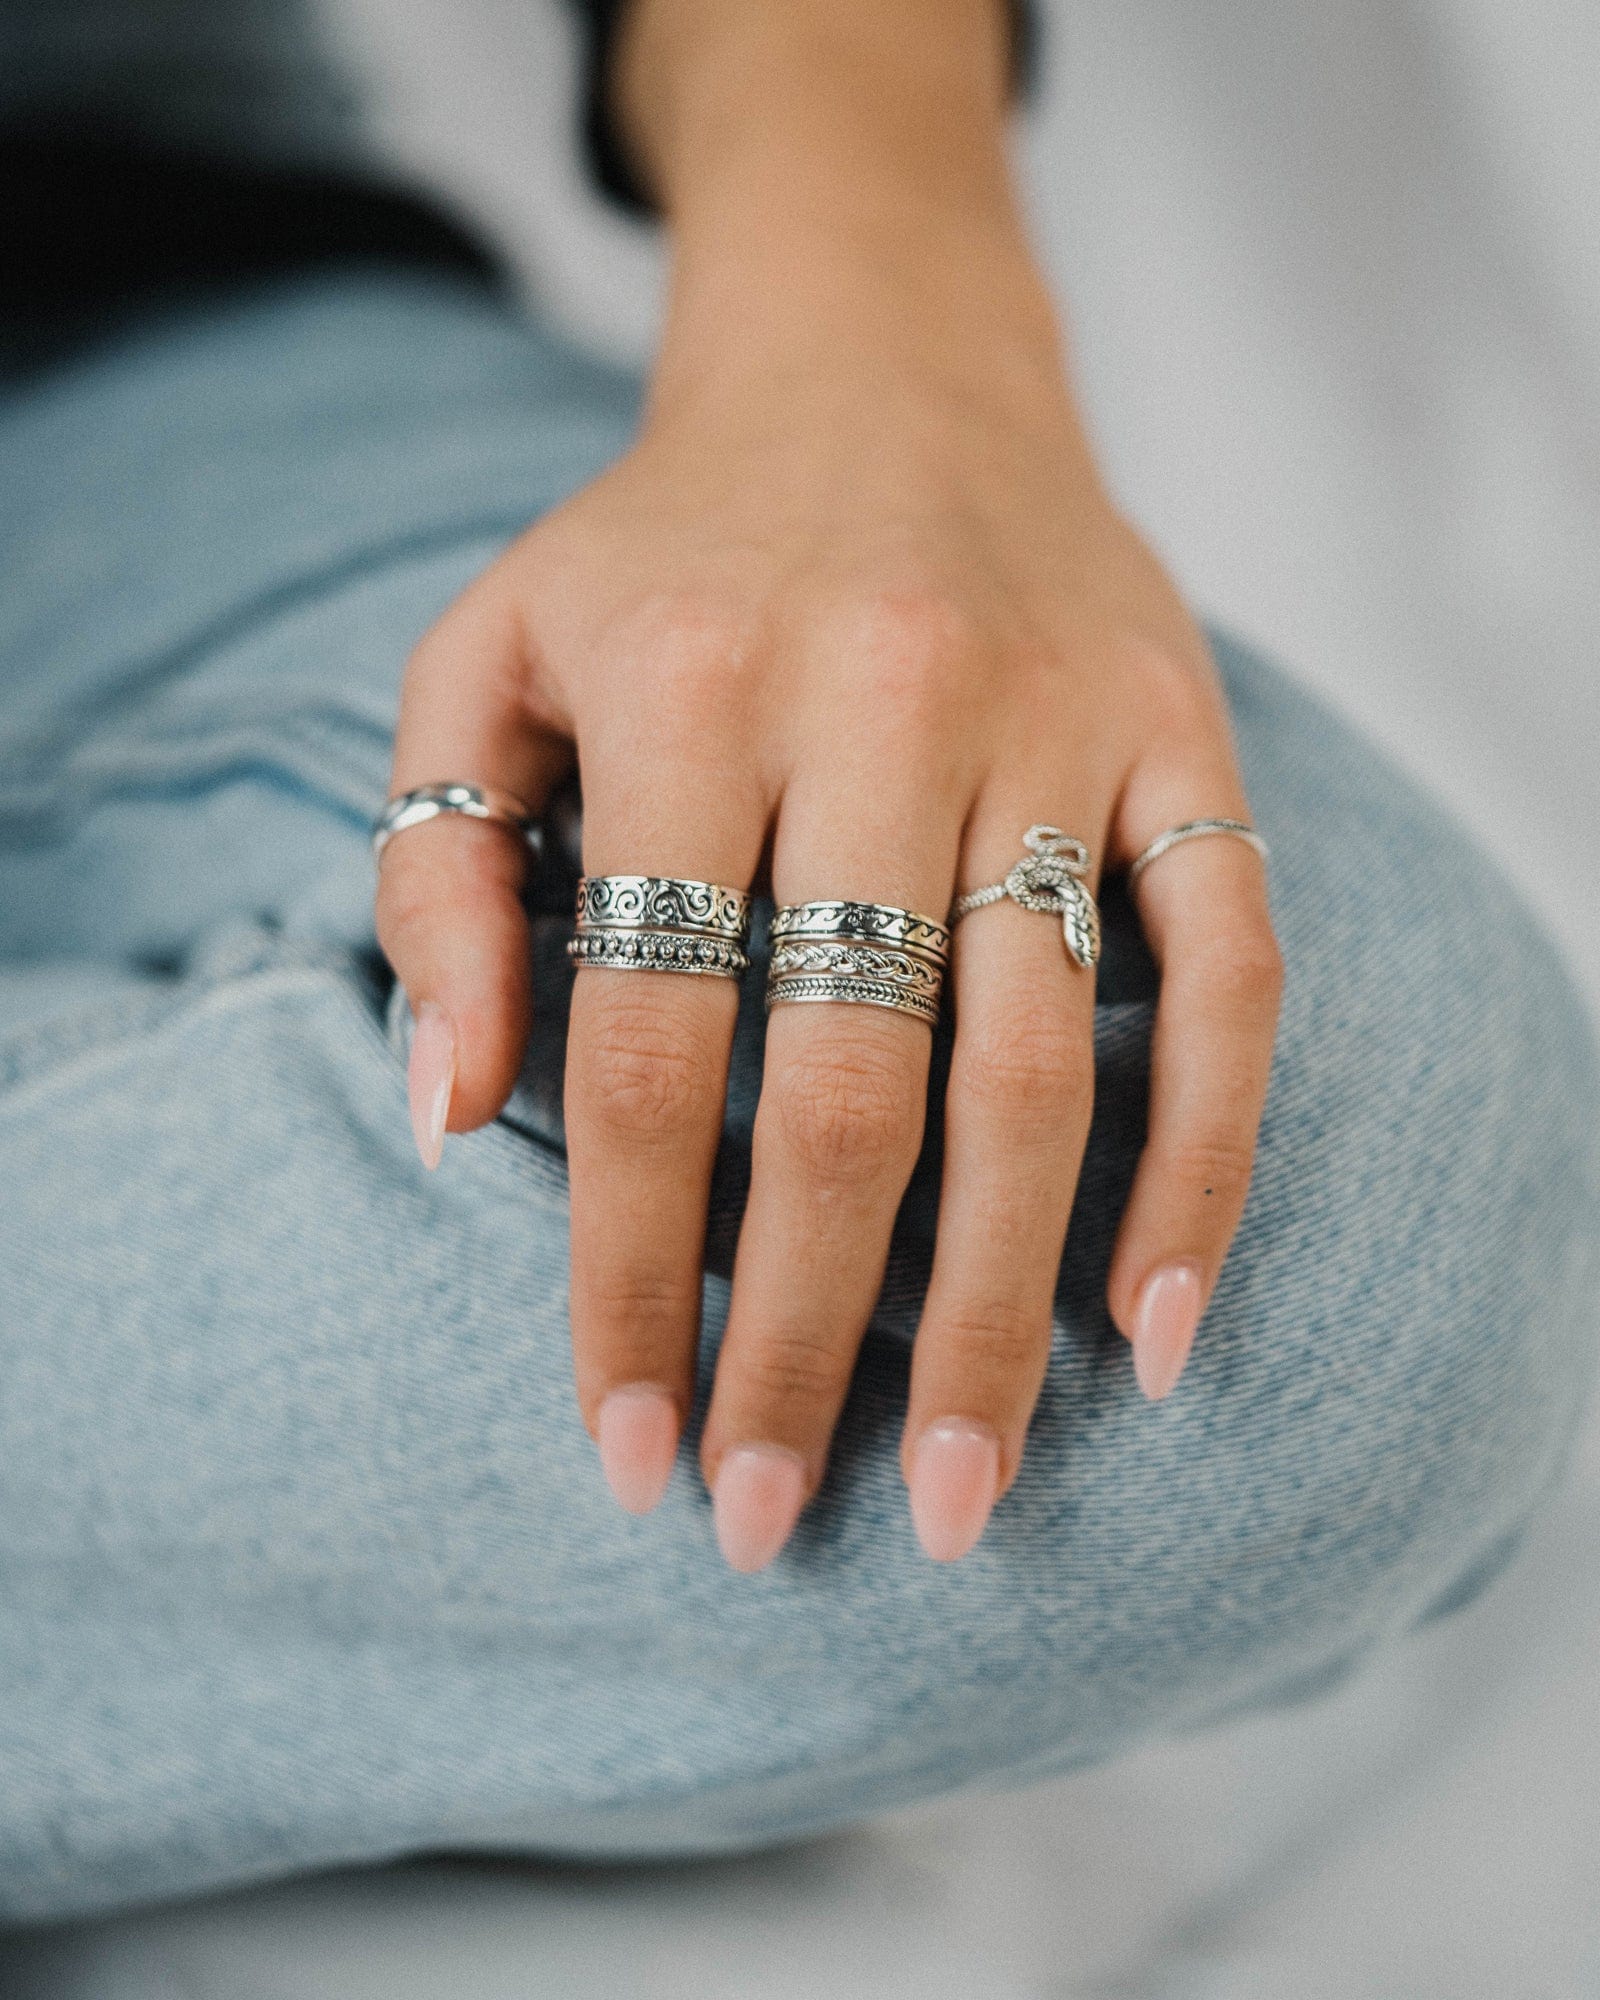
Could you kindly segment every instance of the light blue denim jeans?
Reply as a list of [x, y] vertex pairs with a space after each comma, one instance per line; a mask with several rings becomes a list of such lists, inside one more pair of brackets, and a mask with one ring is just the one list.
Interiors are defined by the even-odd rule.
[[[690, 1439], [661, 1510], [636, 1521], [609, 1498], [571, 1397], [560, 1076], [568, 975], [562, 884], [535, 928], [540, 1019], [507, 1115], [420, 1170], [402, 1099], [405, 1020], [374, 952], [365, 823], [383, 792], [397, 682], [410, 641], [515, 530], [603, 466], [628, 439], [636, 391], [460, 284], [419, 274], [333, 271], [145, 317], [9, 387], [0, 426], [0, 1916], [37, 1919], [417, 1849], [502, 1848], [563, 1855], [682, 1856], [771, 1842], [967, 1784], [1021, 1782], [1333, 1683], [1377, 1647], [1466, 1599], [1498, 1569], [1559, 1471], [1595, 1356], [1600, 1099], [1587, 1024], [1550, 947], [1489, 861], [1424, 796], [1290, 679], [1230, 641], [1217, 640], [1255, 813], [1267, 835], [1289, 985], [1254, 1191], [1190, 1370], [1169, 1403], [1147, 1405], [1102, 1303], [1109, 1244], [1141, 1137], [1154, 977], [1125, 900], [1108, 892], [1095, 1125], [1058, 1290], [1053, 1358], [1021, 1476], [972, 1557], [938, 1568], [916, 1551], [896, 1458], [910, 1341], [931, 1257], [937, 1144], [912, 1184], [826, 1488], [770, 1572], [738, 1577], [719, 1560]], [[705, 1276], [704, 1390], [724, 1315], [758, 1080], [762, 1020], [748, 981]]]

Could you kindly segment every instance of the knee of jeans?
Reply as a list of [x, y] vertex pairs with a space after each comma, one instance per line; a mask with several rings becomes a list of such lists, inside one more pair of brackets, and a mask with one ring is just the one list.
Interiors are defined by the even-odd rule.
[[1444, 855], [1445, 893], [1409, 922], [1394, 916], [1340, 946], [1350, 962], [1314, 967], [1287, 1012], [1252, 1200], [1180, 1388], [1157, 1407], [1139, 1398], [1124, 1344], [1108, 1325], [1067, 1327], [1035, 1419], [1022, 1472], [946, 1605], [932, 1590], [964, 1672], [1014, 1673], [1021, 1658], [1113, 1727], [1144, 1727], [1153, 1715], [1219, 1711], [1275, 1689], [1324, 1683], [1383, 1641], [1472, 1597], [1501, 1568], [1558, 1479], [1580, 1420], [1595, 1359], [1600, 1283], [1600, 1100], [1591, 1030], [1559, 959], [1507, 890], [1476, 884], [1487, 932], [1462, 920], [1476, 856]]

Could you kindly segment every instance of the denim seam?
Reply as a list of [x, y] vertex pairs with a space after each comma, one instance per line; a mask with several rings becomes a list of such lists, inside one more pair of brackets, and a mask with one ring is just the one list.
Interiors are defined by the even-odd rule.
[[[277, 997], [331, 996], [359, 1030], [358, 1043], [396, 1087], [397, 1110], [403, 1103], [403, 1074], [379, 1022], [340, 972], [351, 965], [347, 955], [306, 951], [294, 965], [277, 961], [241, 972], [237, 966], [198, 987], [191, 980], [178, 992], [88, 1008], [78, 1022], [92, 1025], [87, 1032], [63, 1035], [59, 1022], [24, 1034], [0, 1050], [0, 1119], [37, 1103], [52, 1091], [74, 1088], [103, 1068], [129, 1058], [136, 1044], [144, 1052], [170, 1027]], [[534, 1135], [515, 1132], [497, 1121], [452, 1143], [452, 1172], [489, 1183], [497, 1194], [506, 1193], [507, 1165], [517, 1198], [532, 1196], [565, 1219], [566, 1169]]]

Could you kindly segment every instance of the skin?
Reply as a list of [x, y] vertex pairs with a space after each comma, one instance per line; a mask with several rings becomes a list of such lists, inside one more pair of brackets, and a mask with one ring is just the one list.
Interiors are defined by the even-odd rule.
[[[1002, 878], [1034, 821], [1065, 826], [1115, 869], [1169, 825], [1206, 814], [1250, 817], [1206, 644], [1161, 566], [1106, 496], [1068, 387], [1057, 320], [1021, 228], [1005, 155], [1006, 28], [991, 0], [636, 0], [619, 54], [614, 111], [671, 228], [674, 261], [668, 318], [639, 441], [616, 466], [518, 539], [421, 640], [406, 675], [392, 789], [466, 775], [540, 801], [577, 755], [583, 775], [585, 869], [769, 883], [780, 902], [842, 894], [942, 914], [955, 894]], [[958, 1555], [1016, 1474], [1048, 1355], [1052, 1294], [1091, 1112], [1093, 977], [1067, 960], [1058, 922], [1004, 902], [965, 920], [950, 971], [956, 1026], [936, 1262], [915, 1349], [902, 1457], [925, 1547]], [[700, 1461], [735, 1566], [759, 1567], [818, 1484], [924, 1127], [930, 1036], [921, 1023], [868, 1006], [779, 1007], [771, 1016], [750, 1194]], [[631, 1505], [648, 1505], [690, 1404], [706, 1209], [737, 996], [728, 981], [587, 970], [575, 980], [566, 1089], [572, 1196], [572, 1321], [578, 1405], [593, 1436], [611, 1391], [652, 1384], [668, 1399], [613, 1403], [607, 1466]], [[1148, 1140], [1117, 1239], [1107, 1291], [1149, 1394], [1171, 1388], [1244, 1206], [1282, 984], [1260, 859], [1241, 842], [1213, 838], [1174, 849], [1140, 879], [1137, 904], [1161, 972]], [[495, 1116], [517, 1074], [530, 1007], [520, 849], [502, 829], [449, 818], [391, 844], [380, 874], [378, 933], [434, 1048], [426, 1084], [461, 1133]]]

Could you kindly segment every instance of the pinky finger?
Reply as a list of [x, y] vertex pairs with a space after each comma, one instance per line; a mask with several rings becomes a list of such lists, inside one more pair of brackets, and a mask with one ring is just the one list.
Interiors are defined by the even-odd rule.
[[[1141, 876], [1136, 890], [1140, 915], [1162, 974], [1153, 1040], [1147, 1137], [1114, 1248], [1107, 1298], [1114, 1321], [1132, 1344], [1137, 1379], [1146, 1396], [1159, 1401], [1177, 1384], [1244, 1209], [1268, 1081], [1282, 982], [1282, 963], [1272, 929], [1261, 858], [1241, 841], [1218, 836], [1177, 846]], [[1180, 809], [1148, 827], [1146, 838], [1185, 816]], [[1243, 816], [1242, 802], [1221, 809]]]

